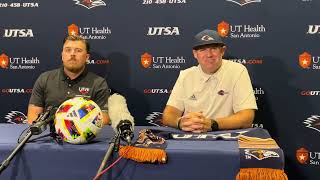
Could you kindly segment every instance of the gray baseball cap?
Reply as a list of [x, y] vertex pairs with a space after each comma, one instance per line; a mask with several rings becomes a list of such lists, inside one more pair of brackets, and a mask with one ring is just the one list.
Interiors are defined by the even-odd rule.
[[225, 44], [222, 40], [218, 33], [216, 31], [207, 29], [200, 32], [196, 35], [195, 34], [194, 40], [193, 49], [195, 49], [200, 46], [212, 44], [220, 44], [224, 46]]

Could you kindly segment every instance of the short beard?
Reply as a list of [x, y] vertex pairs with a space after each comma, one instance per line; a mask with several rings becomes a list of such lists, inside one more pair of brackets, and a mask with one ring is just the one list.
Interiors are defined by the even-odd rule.
[[71, 67], [64, 67], [66, 70], [75, 74], [80, 73], [82, 70], [83, 72], [84, 67], [79, 68], [73, 67], [69, 68]]

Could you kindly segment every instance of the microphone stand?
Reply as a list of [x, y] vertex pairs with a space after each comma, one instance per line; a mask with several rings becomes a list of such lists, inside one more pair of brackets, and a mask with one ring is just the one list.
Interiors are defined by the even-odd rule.
[[98, 175], [102, 172], [105, 167], [106, 163], [109, 159], [113, 152], [113, 151], [117, 152], [119, 150], [120, 138], [120, 134], [119, 131], [111, 141], [108, 149], [101, 163], [97, 173], [96, 175], [97, 179], [99, 179]]
[[38, 139], [44, 138], [49, 136], [53, 138], [59, 145], [63, 145], [63, 141], [61, 137], [56, 133], [55, 128], [52, 122], [49, 123], [50, 131], [49, 133], [42, 136], [37, 137], [30, 140], [27, 142], [33, 142]]
[[[27, 132], [27, 133], [23, 138], [23, 140], [19, 142], [17, 146], [8, 157], [8, 158], [4, 160], [1, 164], [0, 169], [0, 174], [8, 167], [11, 161], [14, 157], [22, 148], [28, 141], [31, 137], [33, 135], [37, 135], [42, 133], [46, 128], [46, 126], [54, 119], [51, 117], [52, 118], [48, 117], [50, 118], [40, 121], [35, 121], [35, 123], [29, 126]], [[57, 137], [56, 135], [54, 136], [52, 134], [54, 130], [53, 127], [53, 125], [50, 126], [50, 131], [51, 131], [49, 135], [52, 137]], [[41, 119], [43, 115], [41, 115], [36, 119]], [[49, 136], [47, 135], [46, 135], [42, 137]], [[41, 137], [36, 138], [37, 139]]]

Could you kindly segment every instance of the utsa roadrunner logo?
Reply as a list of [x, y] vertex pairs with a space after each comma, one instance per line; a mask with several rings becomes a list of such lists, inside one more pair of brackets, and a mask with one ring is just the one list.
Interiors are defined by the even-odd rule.
[[5, 120], [6, 118], [8, 123], [17, 124], [27, 123], [27, 118], [25, 114], [19, 111], [12, 111], [6, 115], [5, 118]]
[[203, 41], [208, 41], [215, 40], [213, 38], [207, 35], [205, 35], [200, 39]]
[[164, 126], [162, 122], [162, 114], [164, 113], [158, 112], [153, 112], [149, 114], [146, 118], [146, 120], [149, 122], [147, 123], [157, 126], [161, 127], [159, 126]]
[[83, 95], [85, 95], [89, 93], [90, 89], [91, 88], [83, 87], [79, 87], [79, 92]]
[[305, 119], [303, 123], [306, 124], [306, 127], [309, 128], [313, 129], [319, 132], [320, 132], [320, 116], [318, 115], [312, 115], [312, 116], [306, 119], [306, 121]]
[[276, 157], [280, 157], [279, 154], [273, 151], [260, 149], [245, 149], [245, 154], [252, 157], [256, 158], [258, 160], [262, 160], [267, 158]]
[[241, 6], [242, 6], [246, 5], [250, 3], [259, 2], [260, 4], [261, 0], [225, 0], [227, 1], [235, 3]]
[[79, 5], [84, 7], [88, 9], [89, 9], [99, 6], [106, 6], [106, 3], [104, 1], [100, 0], [73, 0], [77, 6], [78, 5]]

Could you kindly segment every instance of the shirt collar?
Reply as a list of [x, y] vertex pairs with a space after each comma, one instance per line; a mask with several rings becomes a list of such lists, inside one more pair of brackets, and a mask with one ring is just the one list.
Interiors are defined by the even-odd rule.
[[64, 71], [64, 67], [62, 66], [60, 69], [60, 80], [63, 81], [71, 81], [75, 82], [80, 80], [87, 75], [88, 71], [86, 67], [85, 68], [83, 72], [75, 79], [71, 80], [65, 73]]
[[200, 82], [203, 83], [208, 81], [213, 78], [217, 79], [218, 81], [219, 79], [219, 78], [223, 68], [224, 68], [224, 60], [222, 60], [222, 63], [220, 67], [215, 73], [210, 75], [203, 72], [200, 65], [197, 66], [200, 76]]

